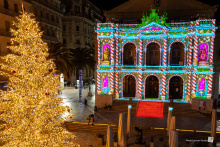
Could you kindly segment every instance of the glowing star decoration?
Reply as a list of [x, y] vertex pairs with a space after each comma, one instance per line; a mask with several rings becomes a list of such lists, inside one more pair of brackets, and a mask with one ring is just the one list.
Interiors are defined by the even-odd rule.
[[[33, 17], [33, 15], [24, 11], [17, 19], [18, 21], [14, 23], [16, 30], [11, 28], [11, 33], [13, 37], [11, 40], [15, 44], [7, 47], [14, 54], [9, 54], [5, 56], [1, 56], [2, 63], [1, 68], [0, 75], [8, 78], [9, 80], [7, 87], [10, 92], [0, 90], [0, 110], [4, 112], [0, 114], [1, 120], [7, 122], [3, 124], [0, 124], [0, 128], [9, 128], [7, 129], [1, 130], [1, 142], [5, 142], [3, 146], [11, 147], [18, 146], [24, 147], [31, 146], [43, 146], [47, 147], [60, 146], [60, 147], [79, 146], [79, 145], [70, 140], [74, 135], [66, 130], [63, 126], [65, 119], [63, 115], [69, 106], [62, 106], [63, 98], [59, 98], [55, 97], [59, 88], [59, 76], [54, 69], [54, 62], [51, 60], [47, 60], [48, 52], [47, 44], [41, 39], [43, 32], [40, 31], [38, 24]], [[36, 63], [36, 54], [41, 56]], [[32, 76], [28, 75], [31, 70]], [[44, 96], [49, 94], [49, 96]], [[68, 118], [67, 114], [66, 118]]]

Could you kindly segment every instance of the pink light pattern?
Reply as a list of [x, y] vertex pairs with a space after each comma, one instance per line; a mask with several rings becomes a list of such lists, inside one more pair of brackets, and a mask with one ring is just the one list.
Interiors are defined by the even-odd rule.
[[103, 77], [103, 87], [106, 87], [107, 89], [108, 85], [108, 77], [106, 75], [104, 79]]
[[199, 82], [199, 90], [205, 90], [205, 80], [206, 79], [202, 78], [201, 79]]
[[198, 58], [198, 61], [207, 61], [207, 57], [208, 53], [207, 55], [208, 51], [208, 45], [205, 43], [201, 44], [199, 46]]

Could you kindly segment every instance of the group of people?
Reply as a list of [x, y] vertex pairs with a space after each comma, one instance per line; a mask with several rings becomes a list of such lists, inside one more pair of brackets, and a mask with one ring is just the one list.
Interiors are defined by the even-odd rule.
[[92, 125], [94, 125], [94, 115], [92, 114], [87, 117], [87, 120], [88, 126], [91, 120]]

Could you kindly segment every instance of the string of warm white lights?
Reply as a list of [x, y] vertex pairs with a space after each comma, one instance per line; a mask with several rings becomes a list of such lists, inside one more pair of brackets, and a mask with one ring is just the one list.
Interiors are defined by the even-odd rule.
[[70, 110], [69, 106], [61, 106], [62, 98], [54, 98], [58, 94], [59, 86], [59, 75], [55, 75], [56, 72], [53, 60], [46, 60], [48, 53], [48, 48], [46, 43], [41, 40], [42, 33], [39, 28], [37, 22], [33, 19], [33, 15], [26, 12], [24, 12], [17, 18], [18, 22], [13, 24], [17, 29], [11, 29], [11, 32], [14, 37], [11, 40], [11, 46], [7, 47], [13, 52], [3, 57], [2, 58], [4, 62], [1, 66], [1, 70], [0, 74], [7, 77], [9, 80], [8, 87], [8, 91], [1, 91], [0, 102], [0, 119], [6, 122], [5, 124], [1, 124], [0, 128], [5, 128], [1, 133], [0, 138], [1, 142], [4, 142], [4, 146], [45, 146], [49, 147], [60, 146], [79, 146], [70, 140], [75, 137], [72, 133], [66, 131], [62, 124], [63, 124], [65, 118], [59, 119], [57, 118], [65, 112]]

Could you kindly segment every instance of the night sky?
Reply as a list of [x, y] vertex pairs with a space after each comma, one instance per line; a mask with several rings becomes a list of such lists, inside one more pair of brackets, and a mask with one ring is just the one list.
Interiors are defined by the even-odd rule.
[[[90, 0], [90, 1], [102, 10], [109, 10], [127, 1], [130, 1], [128, 0]], [[220, 5], [220, 0], [197, 0], [207, 4], [212, 5]]]
[[[106, 11], [110, 10], [115, 7], [126, 2], [126, 1], [130, 1], [128, 0], [90, 0], [93, 4], [97, 6], [100, 10], [108, 10]], [[218, 9], [215, 15], [215, 19], [217, 19], [217, 23], [220, 24], [220, 0], [197, 0], [207, 4], [212, 5], [218, 5]], [[69, 10], [71, 6], [70, 1], [72, 0], [61, 0], [63, 4], [64, 3], [66, 6], [68, 12], [68, 8]]]
[[89, 0], [99, 8], [102, 10], [109, 10], [129, 0]]

